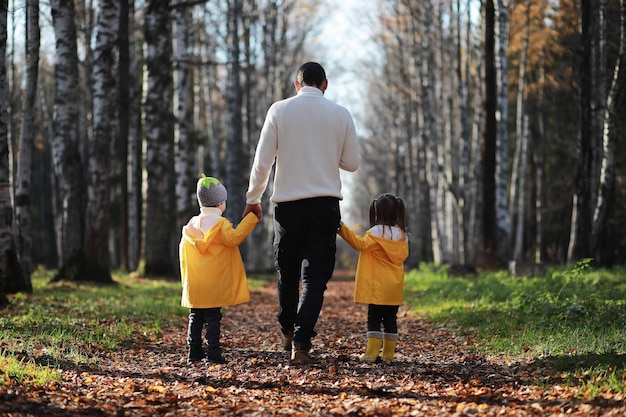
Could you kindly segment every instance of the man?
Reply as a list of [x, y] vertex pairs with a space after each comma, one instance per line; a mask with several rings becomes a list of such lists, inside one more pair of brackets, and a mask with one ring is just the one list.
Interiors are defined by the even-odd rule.
[[[307, 62], [299, 68], [295, 82], [296, 96], [274, 103], [268, 111], [257, 147], [251, 173], [244, 216], [252, 210], [259, 218], [262, 213], [260, 202], [268, 183], [272, 166], [276, 164], [271, 202], [275, 204], [274, 215], [274, 246], [275, 266], [278, 272], [279, 321], [284, 349], [291, 352], [291, 362], [307, 364], [310, 360], [311, 339], [316, 336], [315, 327], [323, 304], [324, 292], [334, 269], [336, 246], [336, 234], [340, 222], [339, 201], [343, 198], [341, 191], [340, 169], [353, 172], [359, 166], [360, 156], [353, 119], [348, 110], [328, 100], [323, 96], [328, 84], [323, 66], [315, 62]], [[298, 288], [302, 279], [302, 293]]]

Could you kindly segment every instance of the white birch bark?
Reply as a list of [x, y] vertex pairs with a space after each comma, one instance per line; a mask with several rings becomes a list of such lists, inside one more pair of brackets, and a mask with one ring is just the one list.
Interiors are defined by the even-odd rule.
[[508, 98], [507, 53], [509, 18], [508, 1], [499, 0], [495, 3], [497, 20], [496, 29], [496, 66], [498, 86], [498, 100], [496, 116], [497, 124], [496, 169], [496, 188], [495, 192], [496, 202], [496, 222], [498, 263], [500, 267], [504, 267], [508, 264], [510, 253], [510, 220], [508, 212], [508, 194], [507, 190], [508, 180], [508, 160], [507, 156], [508, 150]]
[[0, 307], [8, 304], [7, 294], [15, 288], [15, 283], [19, 281], [21, 276], [12, 227], [13, 215], [13, 208], [11, 198], [11, 190], [9, 170], [9, 119], [7, 110], [8, 106], [8, 88], [6, 66], [6, 59], [8, 2], [0, 2]]
[[227, 30], [229, 65], [226, 96], [226, 101], [228, 120], [226, 136], [227, 145], [226, 150], [225, 185], [229, 192], [229, 209], [226, 215], [232, 222], [238, 222], [245, 207], [245, 193], [247, 186], [246, 177], [240, 174], [248, 170], [249, 163], [243, 139], [243, 118], [242, 114], [243, 92], [241, 84], [240, 43], [239, 33], [243, 10], [242, 0], [229, 0]]
[[172, 99], [171, 52], [170, 22], [168, 2], [160, 0], [149, 0], [145, 10], [145, 27], [147, 80], [145, 104], [145, 124], [146, 150], [145, 169], [146, 167], [145, 228], [144, 246], [145, 252], [145, 274], [149, 276], [171, 276], [178, 272], [177, 254], [177, 240], [171, 238], [181, 233], [175, 229], [176, 219], [174, 200], [174, 161], [173, 148], [174, 143]]
[[532, 152], [536, 172], [535, 179], [535, 188], [536, 192], [535, 205], [535, 222], [536, 226], [535, 245], [535, 254], [534, 259], [536, 263], [542, 263], [543, 241], [543, 203], [544, 173], [544, 164], [545, 158], [544, 153], [545, 128], [544, 117], [544, 99], [543, 95], [545, 83], [545, 64], [543, 58], [540, 63], [539, 74], [538, 104], [537, 133], [537, 137], [532, 138], [533, 149]]
[[466, 69], [466, 86], [472, 86], [473, 100], [470, 105], [474, 109], [471, 121], [471, 129], [470, 138], [468, 175], [467, 216], [467, 228], [466, 247], [467, 253], [466, 258], [473, 266], [478, 264], [484, 250], [482, 235], [481, 231], [483, 227], [480, 214], [483, 202], [481, 169], [483, 165], [481, 147], [483, 120], [483, 67], [482, 52], [480, 42], [473, 41], [471, 26], [475, 18], [471, 15], [472, 7], [468, 7], [468, 15], [466, 47], [467, 54], [474, 63], [476, 68], [473, 83], [470, 69], [469, 60]]
[[142, 229], [142, 207], [143, 201], [142, 188], [143, 156], [142, 137], [143, 133], [142, 126], [142, 111], [141, 104], [143, 96], [142, 69], [137, 57], [140, 53], [136, 34], [135, 17], [135, 0], [129, 0], [129, 25], [128, 29], [129, 43], [129, 112], [130, 110], [127, 178], [128, 200], [128, 260], [129, 270], [133, 271], [138, 268], [141, 255]]
[[32, 164], [32, 156], [34, 145], [34, 133], [33, 129], [36, 110], [36, 105], [40, 40], [39, 15], [39, 2], [35, 0], [28, 0], [26, 6], [26, 79], [25, 92], [23, 96], [20, 138], [18, 157], [15, 199], [15, 228], [18, 252], [21, 260], [22, 276], [19, 284], [25, 291], [32, 291], [31, 275], [33, 270], [32, 261], [32, 239], [31, 196]]
[[593, 68], [592, 29], [594, 24], [592, 18], [594, 6], [592, 0], [580, 0], [580, 43], [581, 51], [580, 55], [581, 61], [579, 65], [580, 71], [579, 106], [580, 126], [575, 185], [575, 191], [573, 196], [570, 237], [568, 248], [567, 261], [571, 262], [590, 257], [591, 253], [590, 247], [593, 210], [592, 202], [593, 194], [591, 187], [591, 179], [593, 175], [593, 159], [594, 155], [593, 142], [593, 127], [592, 112]]
[[81, 156], [79, 152], [78, 123], [79, 83], [75, 15], [72, 0], [50, 0], [56, 43], [55, 81], [56, 85], [54, 132], [52, 143], [53, 164], [58, 183], [57, 234], [57, 248], [60, 269], [67, 268], [84, 257], [83, 245], [84, 233], [84, 196], [85, 192], [84, 177]]
[[526, 109], [526, 69], [528, 48], [530, 29], [530, 0], [526, 0], [526, 8], [525, 35], [524, 35], [519, 68], [516, 117], [516, 143], [514, 160], [512, 168], [509, 202], [509, 218], [512, 222], [515, 218], [516, 227], [514, 232], [513, 259], [518, 262], [522, 261], [522, 257], [525, 217], [525, 188], [528, 140], [528, 115]]
[[[181, 229], [197, 209], [197, 203], [195, 197], [194, 164], [194, 157], [196, 153], [191, 142], [190, 131], [193, 122], [191, 109], [192, 89], [190, 76], [189, 59], [187, 53], [189, 46], [189, 23], [191, 16], [189, 8], [185, 6], [174, 7], [174, 19], [173, 50], [175, 74], [174, 95], [174, 103], [176, 122], [174, 139], [175, 143], [176, 191], [177, 229]], [[213, 176], [217, 174], [207, 171], [206, 175]]]
[[131, 78], [129, 74], [130, 68], [129, 7], [129, 0], [119, 0], [118, 54], [118, 91], [117, 108], [118, 132], [115, 149], [114, 170], [119, 179], [114, 182], [116, 188], [114, 192], [118, 193], [119, 219], [117, 223], [117, 241], [119, 245], [119, 268], [126, 271], [130, 271], [128, 258], [129, 254], [128, 245], [128, 199], [129, 193], [128, 188], [129, 144], [131, 112], [130, 99], [130, 82]]
[[606, 217], [611, 204], [614, 192], [616, 155], [618, 138], [616, 118], [618, 111], [618, 97], [624, 97], [626, 90], [626, 0], [620, 0], [620, 30], [619, 53], [618, 59], [615, 65], [611, 85], [604, 110], [603, 144], [602, 148], [603, 154], [597, 200], [593, 216], [591, 239], [591, 252], [602, 261], [601, 256], [600, 238], [606, 223]]
[[93, 135], [89, 148], [86, 230], [85, 244], [86, 260], [89, 269], [90, 279], [101, 282], [111, 281], [109, 247], [112, 176], [112, 162], [117, 135], [116, 110], [117, 99], [116, 90], [117, 56], [116, 51], [119, 20], [119, 2], [115, 0], [100, 0], [96, 29], [96, 43], [94, 48], [93, 81]]
[[422, 42], [422, 64], [421, 77], [422, 109], [424, 116], [423, 133], [426, 145], [427, 177], [429, 188], [431, 240], [434, 264], [438, 264], [442, 262], [443, 257], [441, 217], [444, 211], [439, 193], [440, 188], [438, 170], [438, 140], [435, 119], [433, 112], [436, 107], [434, 87], [434, 70], [430, 47], [434, 29], [432, 20], [433, 16], [432, 10], [428, 5], [424, 15], [425, 35]]
[[[468, 228], [469, 223], [467, 198], [469, 194], [470, 149], [471, 143], [471, 117], [468, 91], [470, 87], [470, 65], [470, 54], [471, 20], [468, 19], [466, 38], [462, 38], [461, 0], [456, 0], [456, 49], [455, 53], [457, 86], [459, 101], [460, 133], [458, 175], [458, 183], [456, 196], [457, 204], [457, 216], [459, 227], [458, 235], [459, 245], [459, 263], [467, 264], [468, 237], [470, 236]], [[466, 49], [464, 54], [464, 45]]]

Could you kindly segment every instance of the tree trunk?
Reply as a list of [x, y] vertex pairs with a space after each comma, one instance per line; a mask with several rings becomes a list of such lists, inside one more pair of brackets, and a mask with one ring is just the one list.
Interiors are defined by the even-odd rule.
[[[603, 155], [601, 169], [600, 182], [597, 201], [594, 212], [590, 247], [599, 264], [603, 264], [601, 241], [601, 235], [605, 228], [608, 212], [612, 204], [615, 185], [615, 162], [618, 138], [617, 121], [618, 107], [626, 92], [626, 0], [620, 0], [620, 29], [619, 56], [614, 68], [613, 77], [604, 109], [603, 149]], [[605, 38], [606, 33], [600, 35]]]
[[179, 231], [175, 229], [176, 220], [174, 201], [174, 164], [173, 147], [174, 141], [172, 103], [171, 48], [169, 6], [167, 1], [159, 0], [149, 0], [146, 7], [145, 24], [145, 38], [147, 45], [146, 67], [148, 72], [145, 105], [145, 122], [147, 187], [145, 221], [145, 274], [149, 276], [174, 277], [178, 270], [177, 251], [178, 240], [171, 237], [179, 235]]
[[242, 16], [242, 0], [229, 0], [228, 22], [227, 26], [228, 36], [229, 62], [230, 70], [228, 74], [228, 83], [226, 95], [226, 101], [228, 118], [227, 135], [226, 173], [225, 184], [229, 194], [227, 216], [233, 223], [238, 223], [245, 207], [245, 194], [247, 187], [246, 176], [241, 174], [248, 170], [249, 162], [243, 140], [243, 125], [242, 110], [243, 94], [241, 86], [240, 45], [239, 29]]
[[7, 108], [8, 104], [8, 95], [6, 61], [8, 2], [0, 2], [0, 308], [9, 304], [6, 294], [11, 293], [10, 287], [21, 280], [22, 275], [12, 230], [13, 210], [11, 202], [11, 189], [9, 175], [9, 145], [8, 141], [9, 125]]
[[[9, 137], [8, 141], [9, 147], [9, 177], [12, 185], [11, 192], [12, 199], [14, 199], [16, 176], [16, 165], [19, 139], [18, 124], [17, 116], [20, 110], [21, 87], [17, 75], [15, 52], [17, 24], [16, 23], [16, 17], [17, 7], [12, 7], [10, 13], [10, 27], [12, 28], [10, 42], [12, 46], [8, 54], [9, 62], [6, 66], [6, 70], [10, 70], [10, 76], [6, 76], [8, 85], [7, 92], [7, 100], [9, 123], [8, 131]], [[7, 33], [7, 41], [8, 39], [8, 31]], [[8, 8], [8, 1], [6, 1], [7, 5]]]
[[111, 171], [117, 134], [116, 125], [116, 50], [119, 21], [119, 2], [115, 0], [100, 0], [98, 18], [96, 26], [96, 42], [94, 51], [93, 80], [93, 135], [89, 149], [87, 208], [85, 246], [88, 275], [83, 278], [98, 282], [111, 283], [109, 243], [112, 177]]
[[[81, 55], [79, 62], [79, 76], [81, 82], [78, 87], [79, 91], [79, 113], [78, 126], [79, 150], [84, 162], [88, 160], [89, 144], [89, 139], [92, 133], [93, 107], [93, 93], [92, 89], [93, 83], [92, 75], [93, 75], [94, 56], [93, 52], [96, 9], [94, 4], [97, 0], [73, 0], [75, 12], [75, 17], [77, 28], [77, 35], [78, 49]], [[86, 170], [84, 175], [87, 176]]]
[[498, 265], [496, 207], [496, 149], [497, 135], [496, 108], [498, 100], [497, 93], [497, 85], [495, 59], [495, 9], [493, 0], [487, 0], [482, 3], [483, 13], [484, 47], [484, 76], [485, 80], [484, 85], [485, 90], [484, 103], [484, 125], [482, 150], [483, 212], [483, 231], [484, 251], [483, 266], [487, 269], [495, 269]]
[[495, 180], [496, 192], [495, 201], [496, 205], [497, 245], [497, 255], [499, 268], [503, 269], [507, 268], [510, 255], [510, 219], [508, 213], [508, 96], [508, 74], [507, 54], [509, 18], [508, 1], [498, 0], [496, 13], [498, 18], [497, 29], [497, 47], [498, 51], [496, 55], [497, 88], [498, 92], [497, 109], [496, 115], [497, 123], [496, 176]]
[[[516, 227], [514, 235], [514, 246], [513, 256], [514, 260], [518, 262], [522, 261], [523, 253], [523, 243], [525, 219], [525, 190], [528, 138], [528, 117], [526, 107], [526, 73], [527, 57], [530, 28], [530, 0], [526, 0], [526, 10], [525, 33], [521, 54], [519, 69], [517, 100], [516, 134], [517, 140], [511, 178], [509, 208], [509, 219], [516, 222]], [[513, 215], [516, 207], [516, 217]]]
[[426, 155], [426, 175], [428, 187], [430, 205], [429, 209], [431, 222], [430, 227], [433, 256], [433, 262], [437, 264], [441, 263], [443, 255], [441, 222], [444, 210], [440, 196], [440, 188], [438, 171], [438, 144], [439, 140], [434, 113], [436, 106], [435, 100], [434, 65], [433, 51], [431, 43], [434, 39], [433, 8], [427, 5], [423, 19], [426, 28], [421, 45], [421, 73], [420, 77], [421, 85], [421, 102], [424, 121], [423, 128], [424, 143], [427, 148]]
[[26, 11], [26, 61], [27, 65], [25, 91], [23, 98], [20, 140], [17, 169], [18, 169], [17, 184], [15, 198], [15, 227], [18, 251], [20, 258], [22, 277], [17, 283], [17, 289], [21, 291], [32, 292], [31, 274], [33, 269], [32, 262], [32, 224], [31, 211], [32, 157], [34, 146], [34, 133], [38, 75], [40, 40], [39, 15], [39, 2], [35, 0], [28, 0]]
[[[468, 18], [468, 32], [466, 36], [468, 41], [464, 43], [462, 38], [461, 1], [457, 0], [456, 5], [456, 38], [456, 49], [455, 54], [457, 85], [459, 100], [460, 122], [461, 130], [460, 135], [458, 185], [457, 199], [460, 237], [460, 263], [464, 264], [468, 263], [468, 249], [470, 245], [469, 215], [468, 204], [469, 189], [470, 153], [472, 139], [470, 106], [468, 93], [470, 86], [470, 44], [469, 40], [471, 35], [470, 28], [471, 20]], [[462, 50], [465, 44], [466, 50]]]
[[580, 102], [580, 132], [575, 187], [571, 228], [570, 246], [568, 250], [568, 261], [573, 262], [583, 258], [587, 258], [592, 255], [590, 248], [592, 215], [591, 210], [592, 199], [591, 184], [593, 159], [592, 132], [592, 110], [591, 105], [592, 83], [592, 61], [591, 56], [593, 52], [591, 31], [592, 27], [591, 15], [593, 6], [591, 0], [580, 0], [581, 12], [581, 49]]
[[129, 0], [120, 0], [118, 39], [117, 45], [119, 52], [118, 77], [118, 113], [117, 117], [119, 126], [116, 144], [116, 155], [114, 159], [118, 165], [116, 169], [117, 179], [115, 186], [119, 191], [119, 208], [118, 239], [120, 260], [119, 265], [123, 270], [130, 271], [129, 263], [128, 214], [129, 207], [128, 202], [129, 189], [128, 184], [128, 170], [129, 162], [128, 158], [130, 111], [130, 65], [129, 10]]
[[535, 222], [536, 226], [535, 247], [535, 262], [540, 264], [543, 260], [543, 200], [545, 152], [545, 134], [544, 111], [545, 64], [542, 58], [539, 70], [539, 90], [537, 120], [537, 135], [533, 136], [532, 140], [533, 148], [532, 152], [535, 168]]
[[[467, 53], [474, 60], [476, 68], [475, 83], [473, 93], [472, 106], [474, 110], [472, 121], [472, 127], [470, 153], [471, 165], [468, 173], [470, 182], [469, 193], [467, 200], [468, 212], [468, 233], [470, 237], [467, 239], [468, 257], [473, 265], [477, 265], [482, 261], [485, 250], [485, 240], [482, 232], [484, 229], [481, 209], [484, 205], [483, 188], [484, 181], [482, 177], [484, 162], [482, 158], [484, 154], [481, 144], [484, 137], [484, 126], [483, 122], [485, 105], [483, 106], [485, 93], [484, 87], [482, 50], [479, 42], [471, 43], [471, 27], [473, 19], [471, 12], [472, 7], [468, 7]], [[467, 85], [470, 86], [470, 72], [468, 67], [466, 73]]]
[[[176, 118], [175, 141], [176, 190], [177, 216], [176, 229], [180, 231], [197, 209], [197, 204], [195, 196], [195, 180], [198, 173], [194, 173], [194, 156], [196, 155], [190, 134], [193, 124], [191, 108], [192, 92], [192, 82], [187, 53], [189, 46], [189, 26], [191, 18], [191, 14], [188, 7], [183, 6], [174, 8], [174, 37], [175, 100]], [[210, 176], [215, 173], [206, 173]]]
[[[129, 123], [128, 166], [126, 167], [128, 178], [127, 182], [128, 186], [128, 258], [129, 270], [133, 271], [138, 268], [141, 256], [142, 246], [143, 201], [142, 190], [143, 159], [142, 140], [143, 133], [142, 124], [142, 111], [141, 104], [143, 92], [143, 70], [138, 58], [139, 52], [142, 47], [139, 43], [135, 31], [134, 19], [129, 18]], [[134, 0], [129, 0], [129, 16], [135, 16]]]
[[85, 191], [84, 172], [79, 147], [78, 133], [79, 125], [79, 81], [74, 2], [70, 0], [53, 0], [50, 2], [56, 41], [56, 54], [55, 81], [56, 85], [54, 135], [52, 142], [54, 169], [58, 182], [57, 223], [59, 271], [55, 279], [72, 279], [85, 273], [85, 255], [83, 247], [84, 231], [84, 212]]

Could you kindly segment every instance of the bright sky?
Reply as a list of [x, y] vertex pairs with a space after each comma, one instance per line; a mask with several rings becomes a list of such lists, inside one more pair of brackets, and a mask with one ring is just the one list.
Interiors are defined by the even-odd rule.
[[[321, 53], [319, 57], [315, 57], [325, 68], [329, 82], [329, 86], [325, 93], [327, 98], [348, 108], [354, 116], [357, 133], [362, 130], [360, 121], [365, 117], [365, 101], [367, 93], [367, 83], [365, 79], [368, 66], [362, 63], [375, 61], [376, 48], [370, 38], [371, 34], [371, 15], [377, 4], [377, 0], [345, 0], [341, 2], [333, 2], [319, 40]], [[354, 174], [342, 172], [343, 191], [344, 199], [341, 203], [342, 213], [345, 221], [350, 222], [349, 213], [345, 208], [351, 204], [351, 183], [354, 179]]]
[[374, 46], [370, 39], [370, 23], [368, 16], [377, 4], [376, 0], [345, 0], [341, 2], [333, 2], [327, 17], [319, 39], [321, 55], [319, 59], [321, 64], [325, 67], [329, 81], [329, 87], [325, 94], [329, 99], [347, 107], [356, 118], [362, 117], [362, 104], [365, 94], [363, 79], [363, 61], [371, 60]]

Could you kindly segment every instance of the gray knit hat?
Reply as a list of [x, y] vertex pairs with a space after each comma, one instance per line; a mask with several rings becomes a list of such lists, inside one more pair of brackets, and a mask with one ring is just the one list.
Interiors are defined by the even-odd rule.
[[204, 173], [197, 183], [197, 197], [200, 207], [214, 207], [227, 200], [227, 190], [216, 178], [210, 177], [206, 177]]

